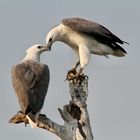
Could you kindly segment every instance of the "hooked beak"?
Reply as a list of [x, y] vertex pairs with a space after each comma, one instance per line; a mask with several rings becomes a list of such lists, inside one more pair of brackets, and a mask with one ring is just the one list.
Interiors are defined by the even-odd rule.
[[51, 43], [47, 43], [45, 46], [46, 51], [51, 51], [51, 49], [52, 43], [50, 42]]

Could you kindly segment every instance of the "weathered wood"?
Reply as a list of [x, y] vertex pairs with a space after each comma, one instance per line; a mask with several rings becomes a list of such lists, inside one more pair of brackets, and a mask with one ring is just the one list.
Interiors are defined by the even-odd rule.
[[[37, 127], [48, 130], [49, 131], [53, 133], [59, 137], [63, 140], [93, 140], [93, 137], [90, 125], [89, 115], [88, 114], [87, 107], [86, 103], [88, 95], [88, 79], [86, 76], [82, 76], [82, 78], [76, 79], [69, 81], [69, 84], [71, 99], [68, 105], [64, 105], [63, 108], [63, 109], [58, 108], [58, 110], [61, 116], [64, 121], [64, 125], [60, 125], [54, 122], [50, 119], [45, 116], [47, 115], [40, 114], [38, 119], [36, 123], [37, 123]], [[12, 123], [19, 123], [23, 122], [27, 125], [28, 121], [25, 116], [18, 116], [21, 114], [16, 114], [15, 116], [11, 118], [9, 122]]]

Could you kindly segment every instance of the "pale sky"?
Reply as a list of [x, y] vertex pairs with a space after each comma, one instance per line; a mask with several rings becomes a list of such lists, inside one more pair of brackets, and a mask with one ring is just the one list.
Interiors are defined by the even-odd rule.
[[[123, 45], [123, 47], [129, 54], [123, 58], [117, 58], [112, 56], [108, 59], [98, 56], [92, 55], [90, 63], [85, 70], [85, 74], [89, 76], [89, 94], [87, 103], [93, 134], [96, 140], [140, 140], [140, 73], [140, 66], [139, 62], [140, 58], [139, 54], [140, 48], [139, 44], [140, 36], [140, 31], [139, 27], [140, 23], [140, 1], [136, 0], [131, 1], [125, 0], [89, 0], [85, 1], [77, 0], [72, 0], [68, 1], [64, 0], [41, 0], [37, 1], [33, 0], [0, 0], [0, 35], [1, 49], [0, 54], [1, 76], [0, 81], [1, 85], [0, 104], [0, 139], [7, 140], [26, 140], [30, 139], [39, 140], [57, 140], [58, 137], [42, 129], [32, 129], [30, 126], [24, 127], [24, 124], [13, 125], [8, 123], [9, 118], [19, 110], [19, 105], [14, 93], [11, 80], [11, 69], [13, 65], [19, 62], [25, 56], [25, 50], [34, 44], [45, 44], [45, 39], [47, 34], [52, 27], [60, 23], [63, 18], [70, 17], [80, 17], [93, 20], [103, 25], [122, 39], [130, 43], [130, 45]], [[75, 62], [75, 57], [71, 49], [66, 45], [57, 41], [53, 46], [51, 52], [45, 53], [41, 56], [41, 61], [48, 64], [51, 72], [51, 81], [42, 112], [54, 121], [60, 124], [64, 124], [56, 108], [61, 107], [69, 102], [70, 98], [69, 93], [68, 82], [65, 81], [67, 70], [69, 70]]]

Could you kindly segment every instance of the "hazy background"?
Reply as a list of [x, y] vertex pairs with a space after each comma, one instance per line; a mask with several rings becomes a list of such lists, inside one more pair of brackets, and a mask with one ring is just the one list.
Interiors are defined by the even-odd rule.
[[[26, 49], [34, 44], [38, 44], [39, 43], [44, 44], [47, 33], [53, 26], [59, 24], [64, 17], [81, 17], [99, 22], [111, 30], [115, 34], [124, 40], [129, 42], [131, 44], [123, 46], [129, 54], [125, 58], [120, 58], [110, 57], [110, 59], [106, 59], [105, 57], [94, 56], [92, 55], [90, 63], [85, 70], [85, 74], [89, 75], [89, 86], [88, 109], [90, 117], [91, 125], [95, 139], [96, 140], [140, 140], [140, 62], [139, 64], [140, 58], [139, 54], [140, 48], [139, 44], [140, 38], [140, 1], [136, 0], [131, 1], [129, 0], [87, 0], [83, 1], [79, 0], [37, 0], [0, 0], [0, 66], [1, 64], [0, 83], [1, 86], [0, 91], [0, 140], [23, 140], [27, 139], [42, 140], [55, 140], [59, 138], [43, 129], [32, 129], [30, 126], [24, 127], [24, 124], [14, 125], [8, 123], [9, 118], [19, 110], [19, 106], [14, 93], [11, 82], [11, 75], [10, 71], [12, 66], [20, 61], [24, 57]], [[71, 49], [64, 44], [59, 42], [54, 44], [50, 53], [44, 53], [41, 57], [42, 62], [46, 63], [49, 65], [51, 73], [51, 80], [48, 92], [42, 112], [54, 121], [63, 125], [63, 121], [58, 113], [57, 108], [62, 106], [68, 103], [70, 98], [69, 93], [68, 82], [64, 81], [67, 72], [75, 62], [75, 58]]]

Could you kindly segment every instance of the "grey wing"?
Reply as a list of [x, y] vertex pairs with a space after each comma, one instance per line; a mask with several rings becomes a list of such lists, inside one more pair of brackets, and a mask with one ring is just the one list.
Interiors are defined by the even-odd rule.
[[35, 66], [31, 64], [30, 65], [24, 64], [19, 64], [15, 66], [14, 66], [12, 70], [12, 76], [13, 86], [15, 90], [20, 106], [22, 112], [26, 114], [30, 112], [31, 111], [34, 113], [38, 112], [42, 108], [47, 91], [49, 83], [49, 78], [50, 78], [48, 66], [47, 65], [43, 65], [43, 67], [41, 70], [39, 65]]
[[[22, 111], [24, 114], [29, 104], [28, 95], [28, 93], [29, 89], [28, 84], [25, 80], [24, 75], [25, 77], [27, 70], [28, 72], [28, 66], [26, 66], [22, 64], [18, 64], [14, 66], [13, 67], [11, 72], [12, 74], [12, 81], [13, 87], [15, 91], [15, 93], [18, 99], [21, 111]], [[31, 80], [33, 76], [34, 78], [33, 74], [32, 77], [30, 77]]]
[[33, 83], [34, 83], [33, 87], [30, 88], [29, 99], [29, 108], [33, 111], [31, 112], [35, 113], [41, 110], [43, 106], [45, 98], [45, 97], [47, 93], [48, 88], [50, 79], [50, 74], [48, 66], [44, 64], [42, 64], [40, 69], [39, 67], [39, 72], [37, 67], [37, 69], [36, 69], [37, 71], [33, 71], [35, 72], [35, 77]]
[[[101, 25], [95, 22], [79, 18], [66, 18], [68, 19], [63, 19], [62, 22], [64, 25], [70, 27], [70, 28], [79, 32], [81, 32], [88, 35], [92, 36], [98, 41], [104, 44], [106, 44], [112, 47], [114, 46], [115, 47], [119, 47], [121, 46], [116, 46], [116, 43], [121, 43], [119, 44], [128, 43], [124, 41], [123, 41], [115, 35], [108, 30], [108, 29]], [[122, 48], [118, 48], [121, 49], [126, 53], [126, 51]]]

